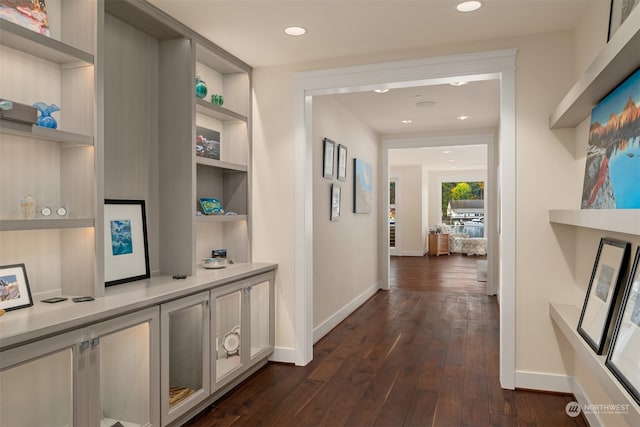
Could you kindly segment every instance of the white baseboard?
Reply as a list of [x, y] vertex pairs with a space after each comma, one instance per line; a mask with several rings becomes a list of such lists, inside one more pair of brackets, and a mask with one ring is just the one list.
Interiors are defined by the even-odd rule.
[[284, 363], [290, 363], [295, 364], [295, 349], [286, 347], [279, 347], [275, 346], [273, 354], [269, 357], [269, 361]]
[[328, 333], [358, 308], [379, 290], [379, 283], [376, 283], [367, 289], [319, 325], [313, 330], [313, 342], [314, 344]]
[[544, 391], [567, 393], [573, 393], [573, 378], [565, 375], [551, 374], [533, 372], [523, 371], [516, 371], [515, 380], [516, 388], [520, 388]]
[[395, 256], [412, 256], [421, 257], [425, 255], [428, 251], [426, 249], [421, 251], [420, 250], [416, 251], [394, 251], [394, 253], [390, 253], [390, 255]]

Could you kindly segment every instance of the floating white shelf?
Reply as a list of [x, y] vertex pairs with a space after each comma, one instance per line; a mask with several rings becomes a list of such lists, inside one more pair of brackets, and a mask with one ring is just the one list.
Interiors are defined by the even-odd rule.
[[231, 171], [247, 172], [248, 169], [246, 165], [239, 164], [228, 162], [196, 156], [196, 164], [202, 165], [224, 169]]
[[40, 34], [8, 21], [4, 20], [0, 20], [0, 43], [9, 47], [49, 61], [61, 65], [82, 62], [89, 64], [94, 64], [94, 59], [93, 55], [57, 40]]
[[222, 121], [226, 121], [247, 122], [247, 117], [241, 114], [235, 112], [226, 108], [213, 104], [212, 103], [199, 98], [196, 98], [196, 110], [197, 112], [214, 118]]
[[598, 229], [608, 231], [636, 235], [640, 235], [640, 210], [636, 209], [579, 209], [575, 210], [549, 210], [549, 221], [553, 223], [569, 225], [586, 228]]
[[556, 108], [549, 119], [550, 128], [571, 128], [576, 126], [589, 116], [593, 107], [619, 84], [640, 66], [640, 8], [635, 8], [598, 56], [575, 84]]
[[566, 305], [549, 303], [549, 313], [550, 317], [574, 349], [577, 355], [582, 359], [594, 376], [609, 395], [612, 401], [617, 404], [629, 404], [629, 411], [625, 414], [621, 414], [629, 424], [636, 426], [640, 425], [640, 407], [629, 394], [605, 365], [606, 355], [597, 355], [577, 332], [577, 327], [581, 311], [579, 307], [571, 305]]
[[247, 221], [247, 215], [241, 214], [236, 215], [214, 215], [196, 216], [196, 223], [212, 223], [233, 222]]
[[94, 142], [93, 137], [60, 130], [52, 129], [5, 120], [0, 120], [0, 133], [4, 134], [21, 136], [33, 139], [38, 139], [56, 142], [71, 146], [76, 145], [93, 146]]
[[56, 229], [94, 227], [94, 222], [93, 218], [55, 218], [53, 219], [37, 218], [35, 219], [0, 220], [0, 231], [12, 231], [35, 230]]

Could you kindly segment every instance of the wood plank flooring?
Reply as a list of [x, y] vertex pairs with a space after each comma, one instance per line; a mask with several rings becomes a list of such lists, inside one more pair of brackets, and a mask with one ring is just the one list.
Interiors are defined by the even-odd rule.
[[455, 255], [439, 257], [393, 257], [391, 263], [392, 290], [379, 292], [314, 346], [314, 360], [305, 367], [271, 363], [190, 421], [189, 426], [444, 426], [448, 427], [525, 426], [555, 427], [588, 425], [582, 417], [570, 418], [565, 413], [565, 405], [573, 400], [572, 396], [524, 391], [501, 390], [499, 382], [498, 349], [498, 306], [495, 298], [484, 295], [484, 283], [476, 281], [475, 261], [484, 258]]

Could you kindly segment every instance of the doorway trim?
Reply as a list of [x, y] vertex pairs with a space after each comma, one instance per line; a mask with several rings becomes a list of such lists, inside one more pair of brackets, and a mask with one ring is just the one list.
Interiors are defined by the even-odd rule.
[[491, 51], [366, 65], [295, 73], [293, 82], [294, 134], [294, 219], [294, 273], [295, 305], [294, 324], [296, 365], [307, 365], [313, 357], [313, 232], [312, 173], [312, 96], [377, 89], [382, 86], [391, 88], [450, 83], [461, 79], [470, 80], [500, 79], [499, 173], [498, 180], [498, 242], [500, 293], [500, 379], [502, 388], [515, 389], [515, 233], [516, 197], [515, 184], [516, 175], [515, 92], [515, 60], [517, 49], [503, 49]]

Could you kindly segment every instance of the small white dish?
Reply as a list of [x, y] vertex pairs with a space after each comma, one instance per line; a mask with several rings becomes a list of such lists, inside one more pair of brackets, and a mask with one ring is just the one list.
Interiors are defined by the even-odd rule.
[[226, 258], [205, 258], [201, 261], [203, 262], [203, 267], [209, 269], [218, 269], [226, 267], [228, 262]]

